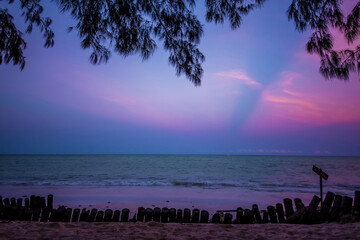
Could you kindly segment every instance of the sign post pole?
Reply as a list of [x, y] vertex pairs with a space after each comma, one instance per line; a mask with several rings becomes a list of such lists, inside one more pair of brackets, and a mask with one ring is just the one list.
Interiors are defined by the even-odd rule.
[[320, 193], [321, 205], [322, 207], [323, 199], [323, 195], [322, 180], [323, 179], [327, 180], [328, 179], [328, 175], [319, 168], [314, 165], [313, 166], [312, 170], [317, 174], [320, 176]]

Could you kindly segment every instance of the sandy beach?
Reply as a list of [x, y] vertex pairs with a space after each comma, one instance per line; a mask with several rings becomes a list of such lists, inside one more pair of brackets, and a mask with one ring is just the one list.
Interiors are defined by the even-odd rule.
[[328, 223], [316, 225], [265, 224], [238, 225], [234, 224], [227, 225], [221, 224], [200, 224], [158, 223], [154, 222], [142, 223], [89, 223], [85, 222], [71, 223], [48, 222], [44, 223], [38, 222], [10, 222], [2, 221], [0, 224], [0, 239], [150, 239], [156, 240], [161, 239], [208, 239], [293, 239], [360, 239], [360, 222], [346, 224], [332, 223]]

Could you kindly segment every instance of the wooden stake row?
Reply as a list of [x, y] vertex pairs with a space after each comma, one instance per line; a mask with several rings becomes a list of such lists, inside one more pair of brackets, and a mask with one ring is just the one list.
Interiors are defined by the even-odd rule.
[[[275, 206], [268, 206], [266, 210], [259, 210], [258, 205], [254, 204], [251, 209], [238, 208], [235, 210], [228, 210], [218, 211], [210, 218], [209, 211], [196, 209], [191, 210], [187, 208], [184, 209], [166, 208], [155, 207], [154, 209], [150, 208], [139, 207], [137, 213], [130, 220], [129, 209], [115, 210], [108, 209], [99, 211], [94, 208], [90, 210], [84, 208], [81, 210], [78, 208], [73, 209], [61, 206], [56, 209], [53, 208], [53, 195], [48, 195], [46, 203], [45, 197], [33, 196], [24, 199], [24, 205], [22, 204], [23, 199], [7, 198], [3, 199], [0, 195], [0, 219], [5, 220], [65, 222], [130, 222], [147, 222], [152, 221], [165, 223], [170, 222], [195, 223], [217, 223], [232, 224], [271, 223], [312, 224], [335, 221], [340, 221], [343, 216], [352, 217], [352, 221], [359, 220], [360, 216], [360, 191], [355, 191], [354, 206], [352, 206], [353, 200], [351, 197], [336, 195], [331, 192], [327, 193], [321, 208], [318, 207], [321, 200], [318, 196], [314, 196], [309, 205], [305, 207], [300, 198], [294, 198], [295, 212], [292, 199], [284, 198], [283, 204], [278, 202]], [[235, 212], [235, 220], [233, 215], [229, 212]]]

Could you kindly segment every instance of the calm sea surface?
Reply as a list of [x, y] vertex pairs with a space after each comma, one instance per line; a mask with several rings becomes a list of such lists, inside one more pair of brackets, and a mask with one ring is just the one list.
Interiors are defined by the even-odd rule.
[[324, 189], [345, 195], [353, 195], [354, 190], [360, 190], [360, 157], [333, 157], [283, 156], [232, 156], [198, 155], [0, 155], [0, 187], [31, 186], [37, 187], [46, 186], [70, 186], [112, 187], [127, 186], [187, 188], [218, 189], [242, 189], [251, 191], [274, 192], [317, 193], [319, 188], [319, 178], [312, 170], [313, 164], [323, 169], [329, 176], [328, 181], [324, 181]]

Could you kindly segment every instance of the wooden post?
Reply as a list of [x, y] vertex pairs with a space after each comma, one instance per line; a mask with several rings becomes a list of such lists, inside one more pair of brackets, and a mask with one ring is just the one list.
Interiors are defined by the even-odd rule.
[[225, 213], [224, 222], [224, 224], [231, 224], [232, 223], [232, 219], [233, 217], [231, 213]]
[[25, 209], [28, 210], [30, 206], [30, 202], [29, 198], [25, 198], [24, 203]]
[[278, 221], [277, 222], [277, 217], [276, 212], [274, 206], [269, 206], [267, 207], [269, 218], [270, 216], [270, 222], [273, 223], [277, 223]]
[[168, 217], [169, 211], [167, 207], [163, 207], [165, 208], [162, 208], [161, 213], [161, 222], [163, 223], [167, 223], [168, 221]]
[[78, 208], [74, 209], [72, 217], [72, 220], [70, 221], [74, 222], [78, 222], [79, 220], [80, 210], [81, 209]]
[[237, 207], [236, 214], [236, 223], [240, 224], [243, 223], [243, 217], [244, 211], [240, 206], [238, 209]]
[[296, 211], [298, 211], [304, 207], [304, 204], [303, 204], [301, 199], [300, 198], [296, 198], [295, 197], [294, 202], [296, 209]]
[[121, 218], [121, 222], [128, 222], [129, 216], [129, 210], [128, 208], [124, 208], [122, 211]]
[[191, 216], [191, 212], [190, 209], [186, 208], [184, 210], [184, 220], [183, 218], [184, 223], [190, 223]]
[[115, 222], [119, 222], [120, 218], [120, 210], [115, 210], [114, 213], [112, 221]]
[[329, 212], [333, 202], [335, 195], [335, 194], [331, 192], [327, 192], [326, 197], [325, 195], [325, 200], [324, 200], [320, 210], [320, 213], [324, 220], [327, 220], [329, 217]]
[[43, 212], [42, 210], [40, 221], [43, 222], [47, 222], [49, 217], [50, 211], [50, 209], [46, 207], [47, 208], [43, 209]]
[[269, 222], [268, 212], [266, 210], [262, 210], [263, 213], [262, 222], [263, 223], [265, 224]]
[[178, 209], [177, 212], [177, 217], [176, 221], [179, 223], [182, 223], [183, 219], [182, 218], [182, 209]]
[[64, 222], [62, 221], [64, 221], [66, 209], [65, 206], [60, 206], [59, 208], [58, 206], [57, 213], [57, 217], [56, 221]]
[[150, 208], [146, 208], [145, 211], [145, 222], [148, 222], [152, 220], [153, 216], [153, 210]]
[[137, 221], [142, 222], [143, 222], [144, 218], [145, 210], [145, 208], [141, 206], [141, 207], [138, 208]]
[[85, 221], [89, 221], [88, 220], [90, 214], [90, 211], [88, 210], [85, 209], [87, 208], [83, 208], [81, 212], [79, 221], [81, 222]]
[[354, 206], [353, 210], [352, 215], [356, 217], [360, 217], [360, 191], [355, 191], [354, 196]]
[[293, 206], [292, 204], [292, 200], [288, 198], [285, 198], [283, 201], [284, 203], [286, 218], [288, 218], [292, 215], [294, 214]]
[[1, 195], [0, 198], [0, 207], [1, 209], [4, 205], [3, 204], [3, 200]]
[[251, 210], [249, 209], [245, 209], [244, 212], [244, 217], [243, 219], [245, 224], [249, 224], [254, 222], [254, 216]]
[[340, 208], [340, 217], [347, 214], [351, 214], [352, 208], [352, 203], [353, 199], [351, 197], [345, 196], [342, 199], [342, 200]]
[[161, 209], [159, 207], [155, 207], [154, 210], [153, 214], [153, 218], [155, 222], [160, 222], [161, 218]]
[[17, 201], [16, 206], [17, 208], [21, 208], [22, 206], [22, 198], [18, 198]]
[[111, 222], [112, 220], [113, 210], [109, 209], [107, 209], [106, 211], [105, 209], [104, 218], [104, 222]]
[[215, 213], [212, 217], [212, 223], [220, 223], [220, 214], [219, 213]]
[[262, 222], [261, 217], [261, 215], [257, 204], [253, 204], [252, 207], [252, 211], [255, 217], [256, 223], [260, 223]]
[[319, 204], [321, 201], [321, 200], [318, 196], [314, 195], [309, 205], [309, 210], [313, 211], [317, 210], [317, 208]]
[[284, 212], [283, 205], [281, 203], [277, 203], [276, 206], [276, 210], [278, 217], [279, 223], [284, 223], [285, 219], [284, 216]]
[[200, 214], [200, 223], [208, 223], [209, 219], [209, 212], [205, 210], [202, 210]]
[[330, 219], [328, 220], [333, 221], [339, 221], [340, 208], [342, 200], [342, 196], [338, 195], [335, 195], [335, 197], [333, 205], [331, 209], [330, 210]]
[[98, 211], [98, 213], [97, 213], [95, 221], [98, 222], [103, 222], [104, 215], [104, 211]]
[[40, 200], [40, 207], [43, 211], [46, 207], [46, 204], [45, 197], [41, 197]]
[[169, 222], [175, 222], [176, 220], [176, 209], [174, 208], [170, 208], [169, 213]]
[[47, 198], [47, 206], [51, 209], [53, 209], [53, 195], [51, 194], [49, 194]]
[[64, 215], [64, 222], [70, 222], [71, 218], [72, 210], [72, 208], [66, 208]]
[[16, 207], [16, 200], [13, 196], [10, 200], [10, 203], [11, 207]]
[[192, 216], [192, 223], [199, 223], [200, 212], [199, 209], [195, 209], [197, 208], [193, 209]]
[[37, 221], [35, 222], [39, 221], [40, 215], [41, 210], [38, 208], [37, 208], [33, 210], [33, 214], [32, 221]]
[[95, 208], [93, 208], [90, 213], [90, 214], [88, 218], [88, 222], [94, 222], [96, 217], [97, 211], [97, 209]]

